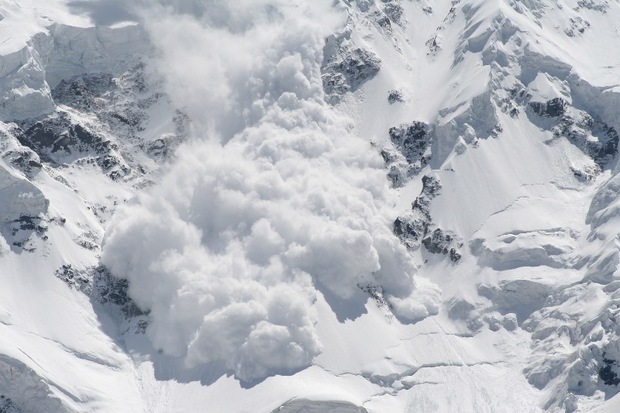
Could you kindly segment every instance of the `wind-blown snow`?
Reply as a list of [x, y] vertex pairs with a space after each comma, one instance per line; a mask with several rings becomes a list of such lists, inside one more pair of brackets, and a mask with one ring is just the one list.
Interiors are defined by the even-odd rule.
[[350, 131], [350, 123], [324, 102], [320, 72], [325, 38], [341, 20], [330, 11], [331, 2], [251, 1], [233, 2], [176, 2], [176, 10], [191, 10], [193, 14], [170, 15], [171, 8], [152, 10], [150, 33], [161, 52], [171, 96], [197, 124], [196, 139], [177, 153], [178, 160], [161, 183], [118, 212], [108, 226], [101, 261], [117, 276], [130, 280], [130, 294], [141, 307], [151, 310], [152, 322], [147, 332], [156, 347], [169, 354], [184, 358], [188, 366], [221, 361], [242, 380], [258, 379], [277, 372], [291, 372], [308, 366], [322, 348], [315, 330], [316, 316], [313, 307], [317, 290], [359, 306], [352, 298], [364, 287], [381, 288], [396, 314], [404, 320], [419, 320], [438, 311], [438, 291], [432, 286], [416, 290], [416, 267], [406, 249], [392, 233], [390, 207], [396, 202], [377, 151]]

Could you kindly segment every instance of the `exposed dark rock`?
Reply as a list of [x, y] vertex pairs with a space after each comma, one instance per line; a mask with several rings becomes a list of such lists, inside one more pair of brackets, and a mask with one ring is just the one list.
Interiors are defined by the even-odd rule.
[[441, 184], [436, 178], [429, 176], [422, 177], [423, 187], [421, 193], [412, 204], [412, 210], [409, 214], [399, 217], [394, 221], [393, 228], [394, 234], [398, 236], [405, 245], [409, 248], [415, 249], [419, 248], [420, 242], [429, 232], [432, 221], [430, 213], [430, 203], [432, 199], [436, 197], [441, 189]]
[[13, 231], [13, 236], [20, 230], [39, 231], [42, 233], [47, 230], [47, 226], [41, 224], [42, 220], [40, 217], [36, 217], [25, 215], [21, 215], [19, 219], [12, 221], [13, 223], [17, 224]]
[[[144, 185], [143, 175], [162, 161], [167, 160], [189, 131], [190, 118], [178, 110], [173, 115], [174, 133], [160, 136], [157, 143], [149, 145], [140, 134], [146, 127], [149, 117], [149, 108], [167, 96], [163, 93], [149, 90], [154, 85], [158, 91], [160, 79], [145, 77], [145, 64], [139, 64], [118, 78], [106, 73], [85, 74], [61, 81], [52, 92], [54, 100], [59, 105], [56, 111], [43, 118], [22, 121], [12, 132], [21, 144], [34, 152], [35, 156], [29, 159], [25, 156], [14, 156], [14, 161], [25, 174], [35, 175], [37, 166], [48, 163], [52, 167], [75, 164], [89, 167], [98, 166], [112, 181], [138, 179], [137, 185]], [[115, 143], [113, 136], [122, 137], [122, 143]], [[156, 162], [152, 162], [141, 154], [144, 152]], [[133, 148], [140, 148], [143, 152], [134, 153]]]
[[364, 285], [358, 284], [359, 288], [366, 293], [375, 301], [376, 305], [380, 308], [386, 308], [391, 309], [392, 307], [390, 303], [385, 299], [385, 295], [384, 288], [379, 285]]
[[388, 101], [391, 105], [397, 102], [404, 102], [404, 97], [402, 92], [398, 90], [390, 90], [388, 96]]
[[[536, 116], [530, 117], [533, 122], [544, 128], [550, 128], [555, 138], [565, 138], [590, 156], [602, 170], [616, 155], [618, 150], [619, 136], [616, 130], [597, 117], [592, 116], [584, 111], [573, 108], [567, 101], [561, 98], [555, 98], [543, 103], [530, 101], [529, 106], [534, 114], [540, 117], [536, 120]], [[545, 122], [555, 122], [552, 126]], [[548, 121], [543, 119], [541, 124], [541, 118], [550, 119]]]
[[56, 164], [62, 164], [67, 156], [71, 154], [75, 157], [79, 157], [79, 154], [102, 154], [108, 152], [111, 148], [110, 142], [82, 125], [73, 122], [66, 113], [62, 112], [37, 122], [30, 126], [25, 122], [26, 129], [21, 133], [16, 134], [21, 144], [31, 149], [39, 155], [42, 160]]
[[389, 17], [382, 13], [378, 11], [374, 13], [375, 17], [375, 21], [377, 25], [383, 29], [386, 33], [391, 34], [392, 32], [392, 22]]
[[90, 297], [93, 302], [98, 303], [121, 319], [124, 326], [125, 332], [132, 331], [139, 334], [143, 334], [148, 326], [149, 320], [148, 315], [150, 311], [142, 311], [128, 295], [129, 282], [125, 279], [119, 279], [111, 275], [109, 271], [103, 266], [99, 266], [94, 268], [78, 269], [69, 264], [64, 264], [55, 271], [55, 276], [65, 282], [69, 287], [77, 289]]
[[48, 226], [43, 216], [39, 216], [21, 215], [21, 216], [6, 223], [3, 231], [4, 235], [12, 250], [16, 252], [26, 251], [27, 252], [34, 252], [35, 250], [32, 244], [33, 239], [33, 235], [45, 241], [49, 238], [46, 234]]
[[100, 105], [97, 102], [97, 98], [99, 98], [112, 89], [116, 87], [112, 75], [103, 73], [96, 73], [92, 74], [84, 74], [62, 81], [56, 86], [52, 92], [52, 96], [57, 104], [62, 104], [83, 110], [92, 110]]
[[58, 151], [59, 146], [55, 145], [57, 137], [53, 132], [45, 128], [42, 123], [37, 123], [25, 131], [25, 139], [20, 141], [21, 143], [34, 149], [40, 147], [51, 148], [52, 152]]
[[393, 232], [408, 249], [417, 250], [422, 244], [428, 252], [435, 254], [442, 254], [448, 256], [452, 262], [456, 262], [460, 260], [462, 255], [460, 250], [463, 246], [463, 241], [458, 235], [451, 231], [446, 231], [436, 227], [433, 223], [430, 208], [431, 201], [440, 194], [442, 186], [437, 178], [430, 176], [424, 176], [422, 179], [423, 187], [421, 193], [412, 204], [412, 211], [397, 218], [393, 224]]
[[429, 222], [419, 218], [413, 218], [410, 216], [401, 216], [396, 219], [393, 224], [393, 232], [401, 241], [406, 246], [411, 249], [416, 249], [419, 245], [419, 241], [427, 234], [430, 223]]
[[[553, 130], [555, 138], [564, 137], [587, 154], [602, 168], [611, 160], [615, 157], [618, 151], [619, 136], [616, 130], [598, 119], [594, 119], [588, 115], [584, 115], [581, 119], [575, 119], [569, 116], [564, 116], [559, 124]], [[590, 139], [590, 136], [597, 138], [596, 140]]]
[[447, 255], [453, 263], [460, 260], [463, 255], [460, 251], [463, 246], [463, 240], [457, 234], [452, 231], [445, 231], [440, 228], [436, 228], [431, 231], [433, 226], [430, 211], [430, 197], [419, 196], [414, 203], [414, 207], [420, 211], [426, 219], [421, 227], [424, 229], [421, 242], [429, 253]]
[[393, 22], [402, 26], [404, 23], [403, 17], [404, 13], [403, 7], [399, 4], [394, 2], [389, 2], [384, 5], [383, 10], [387, 17]]
[[605, 358], [607, 353], [603, 352], [603, 356], [602, 365], [599, 371], [599, 377], [605, 385], [610, 386], [618, 386], [620, 383], [620, 379], [618, 376], [618, 372], [620, 372], [620, 368], [617, 361]]
[[381, 149], [380, 153], [386, 165], [388, 165], [393, 162], [395, 162], [399, 159], [400, 153], [396, 151], [397, 150], [382, 148], [384, 149]]
[[586, 168], [583, 170], [581, 170], [571, 167], [571, 171], [572, 171], [574, 176], [578, 180], [582, 182], [589, 182], [593, 181], [600, 172], [600, 168], [597, 167], [596, 169], [592, 168]]
[[91, 294], [95, 300], [102, 304], [111, 304], [118, 307], [124, 316], [128, 318], [143, 316], [147, 315], [148, 312], [141, 310], [133, 301], [129, 296], [127, 291], [129, 286], [128, 280], [124, 279], [119, 279], [111, 275], [109, 271], [104, 266], [99, 266], [94, 270]]
[[441, 40], [441, 39], [438, 35], [434, 35], [425, 43], [428, 49], [428, 50], [427, 54], [433, 56], [437, 55], [442, 49]]
[[567, 101], [561, 98], [555, 98], [550, 100], [545, 103], [537, 102], [530, 102], [530, 106], [537, 115], [545, 117], [558, 117], [564, 115], [566, 109], [568, 105]]
[[[118, 180], [127, 177], [132, 171], [123, 158], [118, 154], [116, 145], [102, 135], [79, 123], [75, 123], [67, 113], [59, 112], [49, 117], [36, 122], [30, 126], [25, 122], [26, 130], [16, 130], [16, 135], [20, 143], [34, 152], [42, 162], [57, 166], [74, 162], [87, 165], [96, 163], [112, 180]], [[31, 157], [33, 162], [28, 164], [31, 168], [37, 165], [37, 157]]]
[[430, 206], [431, 201], [439, 195], [442, 188], [440, 181], [436, 178], [432, 176], [425, 175], [422, 178], [423, 187], [420, 195], [416, 198], [412, 204], [412, 210], [417, 211], [425, 217], [429, 222], [431, 221]]
[[55, 272], [55, 276], [62, 280], [70, 286], [79, 289], [83, 288], [83, 284], [87, 284], [90, 282], [90, 278], [87, 272], [83, 271], [79, 271], [70, 264], [65, 264], [58, 268]]
[[51, 93], [57, 102], [81, 111], [95, 115], [102, 124], [114, 129], [123, 129], [123, 135], [133, 136], [138, 132], [144, 130], [143, 124], [147, 118], [146, 110], [164, 96], [160, 93], [148, 94], [147, 85], [144, 72], [145, 64], [138, 64], [134, 69], [117, 79], [113, 78], [112, 75], [103, 73], [81, 75], [61, 82]]
[[383, 148], [380, 153], [384, 160], [385, 164], [388, 169], [388, 173], [387, 176], [394, 188], [402, 187], [408, 182], [411, 176], [415, 175], [417, 171], [411, 171], [411, 166], [406, 161], [400, 152], [392, 148]]
[[77, 140], [86, 144], [90, 145], [101, 142], [101, 138], [98, 137], [86, 129], [82, 125], [76, 124], [70, 129], [69, 134], [74, 135]]
[[373, 53], [367, 50], [359, 48], [353, 49], [332, 44], [329, 44], [329, 42], [339, 42], [333, 38], [328, 40], [326, 47], [337, 47], [337, 52], [330, 57], [326, 59], [322, 68], [322, 74], [323, 86], [326, 96], [326, 100], [332, 103], [338, 103], [344, 94], [355, 91], [372, 78], [381, 70], [381, 60]]
[[588, 10], [594, 10], [602, 13], [606, 13], [609, 7], [609, 3], [607, 1], [593, 0], [579, 0], [577, 3], [578, 7], [576, 9], [578, 12], [580, 8], [590, 9]]
[[432, 142], [432, 136], [427, 125], [421, 122], [414, 122], [410, 125], [402, 125], [398, 127], [392, 127], [389, 131], [390, 140], [393, 147], [386, 147], [382, 149], [381, 154], [389, 170], [388, 176], [394, 187], [401, 187], [412, 177], [418, 174], [429, 162], [431, 158], [430, 150]]
[[25, 148], [18, 150], [9, 150], [2, 155], [3, 159], [19, 170], [23, 172], [26, 176], [31, 177], [37, 174], [41, 169], [42, 165], [39, 156], [33, 151], [27, 148]]
[[582, 34], [586, 32], [586, 30], [590, 28], [590, 23], [586, 20], [579, 16], [569, 18], [570, 26], [564, 30], [566, 35], [570, 37], [574, 37]]
[[516, 118], [520, 113], [520, 108], [525, 105], [531, 98], [531, 94], [528, 93], [526, 88], [522, 84], [518, 83], [512, 87], [504, 91], [502, 90], [493, 98], [501, 111], [510, 115], [511, 117]]
[[461, 254], [458, 250], [463, 247], [463, 241], [451, 231], [444, 231], [438, 228], [437, 227], [428, 237], [424, 238], [422, 242], [428, 251], [435, 254], [449, 255], [451, 261], [456, 262], [461, 259]]
[[5, 395], [0, 395], [0, 413], [19, 413], [20, 411], [15, 405], [10, 398], [3, 396]]
[[426, 199], [431, 200], [439, 195], [442, 188], [440, 181], [436, 177], [426, 175], [422, 177], [423, 186], [420, 197], [418, 197], [414, 203], [414, 210], [419, 203], [421, 199]]
[[99, 250], [100, 248], [99, 244], [96, 243], [88, 239], [82, 238], [76, 239], [76, 243], [81, 247], [88, 250], [93, 251]]
[[426, 151], [430, 147], [431, 141], [428, 131], [428, 126], [424, 123], [415, 121], [410, 125], [402, 125], [398, 127], [394, 127], [390, 128], [389, 133], [390, 139], [395, 146], [399, 149], [409, 163], [414, 163], [420, 161], [426, 164], [428, 160], [422, 160]]

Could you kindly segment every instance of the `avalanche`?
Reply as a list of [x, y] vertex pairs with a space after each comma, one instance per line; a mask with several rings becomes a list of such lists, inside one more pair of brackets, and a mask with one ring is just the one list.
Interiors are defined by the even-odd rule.
[[612, 50], [619, 36], [620, 5], [617, 1], [459, 0], [341, 0], [141, 1], [129, 6], [117, 1], [3, 0], [0, 8], [0, 283], [0, 412], [310, 412], [616, 412], [620, 371], [618, 202], [619, 55]]

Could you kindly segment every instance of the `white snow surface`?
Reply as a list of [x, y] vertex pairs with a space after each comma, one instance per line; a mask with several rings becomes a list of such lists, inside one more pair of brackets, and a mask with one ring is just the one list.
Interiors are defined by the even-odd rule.
[[[240, 0], [236, 2], [173, 0], [135, 2], [0, 0], [0, 284], [0, 397], [0, 412], [340, 412], [615, 412], [619, 409], [620, 329], [618, 325], [620, 184], [617, 147], [602, 146], [620, 127], [620, 54], [613, 49], [620, 35], [619, 1], [460, 0], [437, 2], [422, 0]], [[429, 141], [422, 152], [430, 156], [402, 187], [392, 188], [381, 149], [398, 150], [387, 131], [416, 121], [425, 123]], [[360, 48], [381, 63], [377, 74], [342, 92], [337, 104], [325, 101], [326, 44], [339, 48], [340, 57]], [[458, 258], [418, 240], [408, 247], [394, 234], [393, 221], [409, 213], [413, 212], [431, 229], [454, 234]], [[64, 130], [48, 143], [35, 125], [48, 121]], [[84, 140], [81, 145], [63, 146], [72, 135]], [[343, 70], [363, 75], [363, 63]], [[402, 98], [390, 104], [388, 94], [396, 89]], [[81, 88], [105, 88], [89, 97]], [[430, 181], [441, 187], [428, 195]]]

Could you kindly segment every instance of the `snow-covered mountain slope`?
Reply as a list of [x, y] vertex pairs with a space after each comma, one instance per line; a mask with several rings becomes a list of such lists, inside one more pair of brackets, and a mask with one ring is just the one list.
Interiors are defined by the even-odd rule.
[[243, 0], [231, 2], [177, 0], [145, 1], [131, 7], [116, 1], [0, 1], [0, 331], [0, 412], [396, 412], [616, 412], [620, 369], [618, 206], [619, 202], [620, 54], [613, 49], [620, 35], [619, 1], [455, 0], [354, 0], [326, 1]]

